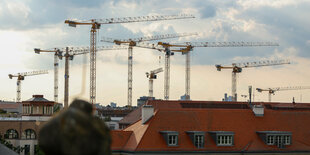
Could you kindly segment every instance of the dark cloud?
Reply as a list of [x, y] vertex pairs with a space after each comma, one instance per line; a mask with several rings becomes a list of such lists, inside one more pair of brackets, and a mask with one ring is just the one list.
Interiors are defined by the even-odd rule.
[[[40, 28], [53, 24], [64, 23], [65, 20], [70, 18], [85, 19], [102, 18], [102, 13], [103, 14], [109, 11], [98, 9], [107, 1], [97, 0], [88, 1], [80, 0], [65, 0], [67, 1], [59, 0], [52, 0], [54, 1], [46, 0], [37, 0], [20, 2], [5, 0], [0, 2], [2, 10], [0, 16], [0, 22], [6, 24], [1, 24], [0, 27], [2, 29], [25, 30], [27, 29]], [[89, 15], [93, 17], [89, 18]], [[98, 17], [99, 14], [101, 17]]]
[[288, 47], [292, 46], [299, 49], [299, 56], [306, 57], [310, 57], [310, 53], [308, 51], [307, 40], [310, 40], [309, 35], [310, 37], [310, 29], [309, 31], [310, 21], [304, 16], [299, 15], [305, 14], [309, 14], [310, 3], [301, 3], [294, 7], [292, 6], [287, 6], [278, 8], [274, 8], [266, 6], [247, 10], [238, 16], [238, 18], [242, 18], [248, 20], [252, 19], [253, 20], [260, 24], [266, 25], [265, 27], [270, 34], [278, 38], [279, 38], [279, 42], [281, 46]]
[[216, 10], [215, 6], [207, 5], [205, 6], [203, 6], [200, 10], [201, 18], [210, 18], [216, 16]]

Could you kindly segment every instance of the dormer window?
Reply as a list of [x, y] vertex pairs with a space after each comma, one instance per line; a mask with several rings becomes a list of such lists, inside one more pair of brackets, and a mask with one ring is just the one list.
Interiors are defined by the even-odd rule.
[[168, 146], [178, 146], [178, 132], [176, 131], [160, 131], [160, 132], [163, 136]]
[[189, 131], [185, 132], [190, 136], [191, 139], [193, 144], [196, 146], [195, 147], [199, 148], [203, 148], [204, 146], [205, 136], [205, 132], [201, 131]]
[[259, 131], [257, 132], [261, 138], [265, 143], [267, 145], [275, 145], [279, 148], [285, 148], [286, 145], [291, 145], [291, 138], [292, 134], [291, 132], [283, 131]]
[[217, 146], [233, 146], [234, 144], [234, 132], [228, 131], [211, 131], [209, 132], [211, 136], [215, 142]]
[[233, 135], [218, 135], [217, 138], [217, 145], [222, 146], [229, 146], [233, 145]]
[[177, 145], [178, 136], [176, 135], [168, 135], [168, 144], [169, 146], [173, 146]]

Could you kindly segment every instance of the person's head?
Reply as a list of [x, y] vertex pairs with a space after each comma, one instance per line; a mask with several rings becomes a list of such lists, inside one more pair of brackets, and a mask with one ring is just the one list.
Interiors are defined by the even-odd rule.
[[92, 115], [92, 106], [90, 103], [80, 100], [74, 100], [69, 108], [63, 111], [44, 125], [40, 131], [39, 136], [39, 145], [40, 147], [46, 155], [86, 155], [107, 154], [111, 154], [110, 143], [111, 145], [111, 139], [110, 135], [109, 130], [105, 125], [103, 121], [96, 117]]

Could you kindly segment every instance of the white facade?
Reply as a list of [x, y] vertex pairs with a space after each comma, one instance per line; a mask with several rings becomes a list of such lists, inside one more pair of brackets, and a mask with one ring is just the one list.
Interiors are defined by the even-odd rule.
[[50, 116], [22, 116], [22, 120], [30, 120], [43, 121], [47, 121], [52, 117]]
[[104, 123], [112, 130], [119, 130], [120, 129], [119, 126], [119, 122], [122, 118], [123, 120], [123, 117], [111, 117], [111, 121], [108, 121]]

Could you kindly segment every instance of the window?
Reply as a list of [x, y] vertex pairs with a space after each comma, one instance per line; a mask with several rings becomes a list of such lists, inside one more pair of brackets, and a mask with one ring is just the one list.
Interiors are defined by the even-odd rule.
[[217, 146], [233, 146], [234, 144], [234, 132], [228, 131], [211, 131], [209, 132], [210, 134]]
[[274, 136], [269, 135], [268, 137], [267, 135], [267, 145], [274, 145]]
[[25, 145], [24, 148], [24, 155], [30, 155], [30, 145]]
[[222, 146], [227, 145], [233, 145], [233, 139], [232, 141], [233, 137], [232, 135], [218, 135], [217, 138], [217, 145], [224, 145]]
[[3, 136], [7, 139], [18, 139], [19, 135], [18, 137], [18, 132], [14, 129], [11, 129], [7, 130], [5, 135]]
[[202, 135], [195, 135], [195, 146], [198, 148], [203, 148], [204, 140], [204, 136]]
[[36, 135], [34, 130], [30, 129], [27, 129], [23, 132], [22, 137], [24, 139], [36, 139]]
[[204, 131], [186, 131], [186, 132], [189, 136], [192, 141], [193, 145], [197, 148], [202, 148], [204, 147], [205, 133]]
[[285, 136], [284, 137], [284, 144], [286, 145], [290, 145], [291, 143], [291, 136], [287, 135]]
[[177, 135], [168, 135], [168, 145], [177, 145]]
[[284, 148], [286, 144], [287, 145], [291, 145], [291, 138], [292, 134], [291, 132], [283, 131], [259, 131], [257, 132], [261, 138], [266, 144], [267, 145], [275, 145], [279, 148]]
[[178, 146], [178, 132], [176, 131], [160, 131], [160, 132], [163, 136], [163, 137], [165, 140], [168, 146]]

